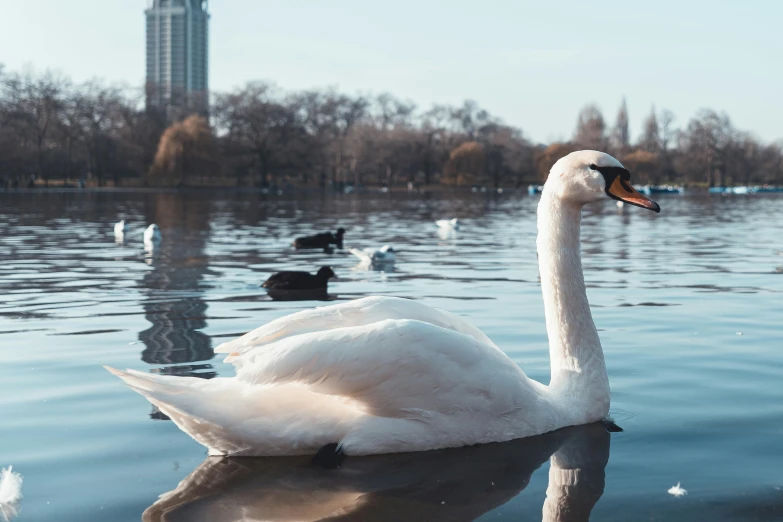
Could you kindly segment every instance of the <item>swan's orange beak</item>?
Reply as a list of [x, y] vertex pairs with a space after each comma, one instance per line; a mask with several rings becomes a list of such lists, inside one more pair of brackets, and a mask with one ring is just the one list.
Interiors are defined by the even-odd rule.
[[629, 182], [624, 180], [618, 175], [606, 190], [609, 195], [614, 198], [636, 206], [652, 210], [658, 214], [660, 211], [660, 206], [655, 202], [638, 192]]

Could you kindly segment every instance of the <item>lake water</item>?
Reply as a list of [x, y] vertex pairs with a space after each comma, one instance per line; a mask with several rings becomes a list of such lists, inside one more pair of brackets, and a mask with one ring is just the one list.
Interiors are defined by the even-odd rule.
[[[612, 203], [585, 208], [582, 248], [588, 293], [606, 355], [613, 396], [611, 414], [624, 431], [610, 434], [591, 425], [509, 443], [423, 454], [348, 459], [341, 470], [311, 469], [302, 459], [206, 459], [205, 450], [100, 365], [187, 375], [233, 375], [233, 368], [214, 355], [212, 348], [276, 317], [321, 303], [271, 301], [259, 285], [274, 271], [331, 265], [342, 280], [330, 284], [330, 298], [340, 301], [378, 293], [413, 298], [464, 316], [484, 331], [532, 378], [548, 381], [548, 353], [534, 244], [536, 197], [519, 194], [390, 194], [278, 196], [228, 192], [0, 192], [0, 467], [11, 465], [25, 477], [19, 521], [124, 521], [147, 520], [409, 520], [541, 520], [558, 521], [591, 520], [720, 521], [783, 521], [783, 254], [783, 198], [772, 196], [661, 196], [661, 215], [627, 206], [621, 211]], [[348, 253], [296, 252], [289, 246], [293, 236], [345, 226], [347, 247], [392, 244], [400, 250], [394, 272], [362, 271]], [[147, 257], [142, 246], [141, 231], [150, 222], [158, 222], [165, 238], [158, 256]], [[465, 225], [454, 237], [440, 238], [433, 219], [459, 216]], [[114, 244], [112, 224], [124, 216], [132, 229], [123, 245]], [[582, 475], [576, 486], [561, 483], [568, 463]], [[677, 498], [666, 491], [679, 481], [689, 494]]]

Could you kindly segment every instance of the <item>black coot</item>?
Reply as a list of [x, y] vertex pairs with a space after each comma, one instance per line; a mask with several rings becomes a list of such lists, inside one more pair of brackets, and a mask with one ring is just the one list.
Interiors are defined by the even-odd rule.
[[292, 245], [297, 249], [328, 249], [332, 244], [337, 246], [337, 248], [343, 248], [343, 237], [345, 233], [345, 228], [339, 228], [336, 233], [326, 232], [313, 235], [296, 238]]
[[326, 289], [329, 278], [337, 278], [331, 267], [324, 266], [314, 275], [307, 272], [295, 271], [285, 271], [274, 274], [263, 283], [261, 287], [273, 290], [311, 290]]

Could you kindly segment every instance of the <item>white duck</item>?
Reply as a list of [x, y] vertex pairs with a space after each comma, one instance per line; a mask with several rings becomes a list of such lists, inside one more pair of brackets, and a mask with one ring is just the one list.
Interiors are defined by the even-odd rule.
[[128, 229], [127, 224], [126, 226], [125, 220], [121, 220], [114, 225], [114, 234], [116, 238], [121, 239], [123, 238]]
[[396, 253], [393, 247], [387, 244], [377, 248], [366, 248], [362, 250], [351, 248], [350, 252], [360, 260], [361, 264], [366, 265], [388, 265], [396, 262]]
[[150, 244], [155, 245], [160, 243], [162, 239], [162, 235], [159, 228], [156, 224], [152, 224], [143, 232], [143, 239], [145, 244]]
[[395, 298], [375, 297], [299, 312], [276, 320], [218, 348], [236, 367], [237, 376], [207, 380], [108, 369], [164, 412], [185, 432], [209, 449], [211, 455], [262, 456], [333, 453], [355, 455], [418, 451], [510, 440], [604, 419], [609, 410], [610, 393], [603, 353], [586, 296], [580, 253], [581, 206], [610, 197], [659, 212], [659, 206], [632, 188], [628, 171], [613, 157], [597, 151], [579, 151], [562, 158], [553, 166], [539, 203], [537, 248], [550, 349], [551, 380], [548, 386], [531, 379], [481, 332], [457, 316], [416, 302]]
[[453, 218], [451, 219], [443, 219], [435, 221], [436, 225], [441, 229], [447, 231], [454, 231], [459, 230], [460, 226], [459, 218]]

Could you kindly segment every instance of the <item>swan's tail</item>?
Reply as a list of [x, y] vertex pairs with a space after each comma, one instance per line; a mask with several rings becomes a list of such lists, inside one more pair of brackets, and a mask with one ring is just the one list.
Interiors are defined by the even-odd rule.
[[211, 455], [254, 456], [311, 455], [324, 445], [340, 441], [347, 432], [348, 426], [365, 414], [353, 401], [340, 397], [315, 393], [300, 384], [268, 385], [249, 384], [234, 378], [217, 378], [208, 380], [199, 378], [158, 375], [131, 370], [122, 371], [107, 367], [108, 371], [120, 378], [131, 388], [145, 397], [165, 414], [183, 431], [208, 448]]

